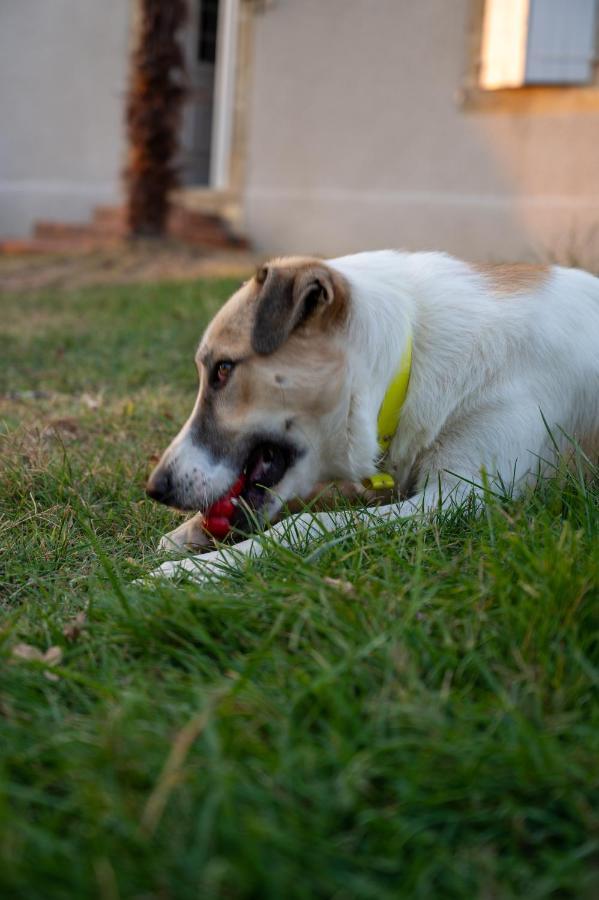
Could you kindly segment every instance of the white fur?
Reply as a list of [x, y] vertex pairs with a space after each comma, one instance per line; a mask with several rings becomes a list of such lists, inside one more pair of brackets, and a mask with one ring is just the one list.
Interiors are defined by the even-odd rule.
[[[377, 413], [386, 390], [411, 333], [413, 337], [413, 362], [409, 388], [400, 423], [385, 463], [405, 493], [417, 466], [416, 493], [403, 502], [371, 509], [363, 517], [368, 523], [431, 511], [467, 494], [481, 482], [481, 472], [516, 494], [549, 470], [555, 458], [554, 440], [562, 451], [572, 436], [591, 455], [599, 447], [599, 279], [581, 271], [552, 267], [534, 289], [497, 293], [487, 276], [445, 254], [378, 251], [329, 260], [328, 265], [343, 275], [350, 287], [350, 316], [345, 339], [348, 361], [346, 388], [336, 411], [323, 422], [322, 446], [330, 461], [330, 476], [356, 481], [373, 472], [377, 458]], [[295, 547], [319, 533], [346, 523], [343, 513], [291, 516], [262, 535], [202, 556], [164, 564], [155, 573], [166, 577], [187, 569], [200, 581], [218, 576], [232, 565], [238, 567], [244, 557], [260, 555], [269, 539]]]
[[[186, 504], [186, 493], [204, 505], [212, 502], [215, 498], [224, 494], [239, 475], [225, 462], [214, 460], [207, 451], [192, 438], [192, 425], [196, 409], [195, 405], [193, 412], [181, 430], [164, 453], [162, 460], [172, 471], [172, 477], [178, 481], [181, 497]], [[169, 546], [165, 543], [164, 550]]]

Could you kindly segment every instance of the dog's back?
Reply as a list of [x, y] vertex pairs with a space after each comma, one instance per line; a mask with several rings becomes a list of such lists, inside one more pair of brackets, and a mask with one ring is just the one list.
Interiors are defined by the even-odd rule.
[[533, 419], [550, 443], [555, 439], [562, 450], [568, 446], [568, 436], [575, 438], [590, 455], [597, 455], [599, 427], [599, 278], [582, 271], [555, 266], [508, 265], [481, 266], [465, 263], [444, 254], [379, 251], [331, 260], [330, 264], [345, 276], [350, 285], [359, 329], [368, 332], [370, 345], [379, 356], [388, 346], [393, 354], [393, 316], [409, 318], [415, 349], [410, 392], [402, 418], [402, 427], [392, 448], [399, 469], [405, 471], [416, 458], [426, 461], [427, 445], [435, 444], [448, 429], [467, 432], [476, 409], [503, 405], [512, 409], [514, 425], [524, 433]]

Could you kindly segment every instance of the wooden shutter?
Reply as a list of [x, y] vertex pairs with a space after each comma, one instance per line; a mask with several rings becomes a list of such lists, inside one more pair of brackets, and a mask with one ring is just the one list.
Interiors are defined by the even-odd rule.
[[528, 84], [571, 84], [591, 81], [595, 51], [597, 0], [530, 0], [527, 49], [524, 82]]

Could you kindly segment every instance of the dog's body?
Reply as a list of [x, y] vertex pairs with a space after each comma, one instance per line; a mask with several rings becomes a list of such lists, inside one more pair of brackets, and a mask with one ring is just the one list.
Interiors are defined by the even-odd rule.
[[[438, 508], [481, 485], [481, 472], [516, 494], [552, 466], [557, 450], [566, 450], [572, 437], [590, 457], [599, 450], [599, 280], [583, 271], [533, 266], [474, 267], [442, 254], [378, 251], [326, 261], [294, 258], [272, 261], [238, 291], [210, 323], [199, 349], [200, 390], [194, 411], [152, 475], [147, 489], [157, 500], [200, 512], [225, 493], [244, 470], [250, 485], [246, 500], [262, 521], [271, 521], [289, 498], [307, 496], [316, 483], [340, 479], [356, 483], [375, 472], [380, 457], [376, 415], [409, 340], [413, 347], [409, 388], [401, 412], [401, 420], [384, 461], [385, 471], [393, 473], [402, 502], [378, 507], [369, 522]], [[165, 576], [185, 567], [200, 577], [217, 574], [223, 565], [262, 552], [262, 538], [252, 538], [232, 547], [160, 567]], [[292, 543], [319, 529], [336, 527], [339, 514], [303, 514], [276, 524], [266, 535]], [[167, 537], [167, 546], [203, 543], [197, 517]]]

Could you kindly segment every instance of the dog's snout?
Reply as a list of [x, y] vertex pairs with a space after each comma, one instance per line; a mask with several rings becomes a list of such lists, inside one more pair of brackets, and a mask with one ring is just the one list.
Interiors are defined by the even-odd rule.
[[146, 485], [146, 492], [148, 496], [160, 503], [168, 504], [172, 501], [173, 491], [173, 482], [171, 473], [169, 467], [158, 467], [151, 474]]

